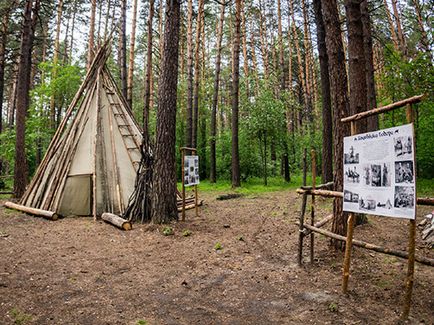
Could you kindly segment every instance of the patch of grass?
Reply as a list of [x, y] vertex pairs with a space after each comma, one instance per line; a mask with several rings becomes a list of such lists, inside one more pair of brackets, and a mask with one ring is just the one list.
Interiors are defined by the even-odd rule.
[[182, 234], [185, 238], [186, 237], [191, 236], [192, 233], [193, 232], [188, 229], [185, 229]]
[[14, 322], [14, 324], [26, 324], [26, 323], [31, 321], [32, 320], [32, 316], [21, 311], [17, 308], [13, 308], [10, 312]]
[[162, 234], [165, 236], [173, 235], [174, 233], [174, 231], [172, 227], [167, 226], [162, 229]]
[[224, 249], [223, 248], [223, 247], [221, 243], [219, 242], [217, 242], [214, 246], [214, 248], [216, 251]]
[[241, 235], [240, 235], [235, 238], [239, 241], [245, 241], [244, 237]]
[[139, 321], [138, 319], [135, 325], [148, 325], [148, 322], [145, 320], [140, 319]]
[[416, 182], [417, 184], [417, 193], [418, 197], [434, 197], [434, 178], [430, 179], [424, 179], [418, 178]]
[[332, 312], [337, 312], [338, 310], [338, 304], [334, 302], [331, 302], [328, 307], [328, 309]]

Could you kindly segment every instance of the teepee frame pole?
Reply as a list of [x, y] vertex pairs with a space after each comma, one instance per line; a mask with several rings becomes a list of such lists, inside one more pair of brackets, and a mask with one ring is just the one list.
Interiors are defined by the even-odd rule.
[[184, 175], [185, 161], [185, 152], [182, 147], [181, 150], [181, 159], [182, 159], [181, 163], [182, 167], [181, 169], [182, 173], [182, 178], [181, 176], [182, 182], [182, 221], [185, 221], [185, 210], [186, 206], [185, 195], [185, 179]]

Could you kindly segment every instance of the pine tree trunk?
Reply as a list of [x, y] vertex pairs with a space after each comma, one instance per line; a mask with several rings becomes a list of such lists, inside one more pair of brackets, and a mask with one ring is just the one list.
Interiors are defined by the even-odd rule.
[[195, 50], [194, 53], [194, 78], [193, 101], [193, 112], [192, 135], [192, 147], [195, 148], [197, 147], [198, 139], [198, 123], [199, 119], [198, 116], [199, 112], [199, 108], [200, 74], [200, 58], [199, 60], [201, 38], [202, 22], [203, 24], [202, 17], [204, 5], [204, 0], [198, 0], [198, 10], [196, 26]]
[[133, 0], [133, 4], [132, 13], [133, 14], [132, 18], [131, 37], [130, 41], [129, 58], [128, 72], [127, 83], [127, 100], [130, 107], [132, 109], [133, 84], [134, 70], [135, 48], [136, 23], [137, 11], [137, 0]]
[[387, 2], [387, 0], [383, 0], [384, 7], [388, 22], [392, 40], [395, 50], [398, 50], [399, 48], [399, 44], [398, 39], [396, 34], [394, 25], [389, 8]]
[[326, 44], [326, 39], [325, 28], [321, 8], [321, 0], [313, 0], [313, 7], [315, 16], [317, 31], [317, 39], [319, 59], [320, 66], [321, 82], [322, 104], [322, 112], [323, 128], [322, 133], [323, 137], [322, 142], [322, 181], [324, 184], [333, 180], [333, 161], [332, 122], [331, 102], [330, 89], [330, 81], [328, 67], [329, 65]]
[[27, 111], [29, 107], [29, 101], [30, 79], [33, 43], [35, 27], [37, 19], [40, 4], [39, 0], [27, 0], [24, 11], [21, 37], [20, 58], [17, 79], [17, 91], [16, 114], [17, 118], [16, 125], [15, 163], [14, 176], [14, 196], [18, 198], [23, 195], [27, 182], [27, 178], [28, 168], [25, 151], [25, 126]]
[[[62, 17], [63, 7], [63, 0], [59, 0], [57, 9], [56, 32], [54, 47], [53, 60], [52, 81], [57, 78], [57, 68], [59, 52], [60, 42], [60, 30]], [[50, 127], [54, 130], [56, 127], [55, 119], [56, 115], [56, 111], [55, 92], [53, 92], [50, 99]]]
[[[96, 0], [91, 0], [91, 13], [89, 25], [89, 33], [88, 50], [87, 63], [87, 67], [89, 68], [93, 60], [94, 56], [94, 43], [95, 25], [96, 5]], [[72, 47], [72, 43], [71, 41], [71, 45]]]
[[430, 44], [424, 27], [422, 13], [421, 7], [419, 1], [420, 0], [412, 0], [413, 5], [416, 13], [418, 25], [419, 30], [421, 34], [420, 42], [424, 51], [430, 55], [431, 58], [431, 55]]
[[[371, 24], [368, 7], [368, 0], [363, 0], [361, 4], [361, 9], [363, 29], [363, 36], [364, 48], [366, 80], [367, 98], [367, 110], [377, 107], [377, 103], [376, 96], [374, 68], [373, 57], [373, 45], [371, 29]], [[378, 130], [378, 115], [368, 117], [367, 122], [367, 131], [373, 131]]]
[[407, 55], [407, 48], [406, 43], [402, 29], [401, 19], [400, 18], [400, 14], [398, 10], [398, 7], [397, 0], [392, 0], [392, 6], [396, 23], [399, 45], [402, 54], [405, 56]]
[[147, 140], [149, 137], [149, 116], [151, 95], [151, 85], [152, 63], [153, 36], [152, 28], [154, 12], [154, 0], [149, 0], [149, 13], [147, 23], [147, 43], [146, 66], [146, 70], [144, 90], [144, 98], [143, 121], [143, 135]]
[[121, 92], [125, 99], [129, 98], [128, 97], [127, 92], [127, 67], [126, 60], [127, 62], [126, 53], [126, 9], [127, 3], [126, 5], [127, 0], [121, 0], [120, 29], [120, 49], [119, 47], [120, 70]]
[[[339, 15], [336, 0], [322, 0], [321, 3], [326, 34], [326, 43], [329, 66], [330, 84], [330, 89], [333, 108], [333, 130], [334, 128], [333, 136], [335, 152], [334, 153], [334, 189], [337, 191], [343, 191], [343, 137], [349, 133], [349, 127], [341, 122], [340, 119], [349, 115], [349, 108], [347, 94], [347, 79], [344, 54], [342, 40]], [[342, 199], [335, 199], [334, 204], [334, 216], [332, 226], [332, 232], [345, 236], [347, 224], [347, 219], [342, 210]], [[338, 248], [342, 247], [341, 243], [337, 241], [333, 241], [334, 246]]]
[[218, 28], [217, 33], [217, 41], [216, 45], [217, 49], [217, 53], [215, 67], [214, 91], [213, 96], [211, 118], [211, 128], [210, 151], [210, 182], [215, 183], [217, 178], [216, 169], [216, 148], [217, 126], [217, 112], [219, 89], [220, 78], [221, 62], [221, 54], [223, 30], [225, 11], [225, 5], [221, 3], [220, 8], [220, 16]]
[[187, 103], [186, 107], [187, 113], [187, 118], [186, 133], [185, 146], [192, 147], [193, 125], [193, 25], [193, 15], [192, 0], [188, 0], [187, 30]]
[[[247, 43], [246, 22], [245, 13], [243, 8], [242, 7], [241, 28], [242, 38], [243, 60], [243, 65], [245, 84], [245, 88], [246, 98], [248, 99], [250, 96], [250, 91], [249, 70], [249, 65], [248, 56]], [[243, 6], [244, 7], [244, 4], [242, 4]]]
[[232, 160], [231, 164], [232, 168], [232, 187], [235, 188], [240, 186], [240, 171], [238, 134], [239, 100], [239, 66], [240, 44], [240, 36], [241, 14], [241, 0], [236, 0], [235, 25], [235, 29], [233, 45], [233, 53], [232, 57], [233, 61], [232, 82]]
[[[353, 115], [367, 110], [367, 106], [366, 74], [365, 72], [366, 66], [364, 53], [363, 26], [361, 16], [361, 10], [360, 5], [363, 0], [345, 0], [345, 6], [347, 19], [348, 41], [349, 71], [349, 88], [350, 94], [349, 98], [350, 108], [350, 114]], [[356, 123], [356, 133], [364, 133], [367, 129], [366, 118], [357, 122]]]
[[177, 91], [178, 69], [178, 56], [180, 13], [180, 0], [166, 0], [166, 16], [164, 42], [164, 49], [162, 59], [160, 81], [159, 79], [158, 99], [159, 107], [157, 113], [157, 126], [155, 152], [155, 158], [153, 178], [152, 223], [166, 223], [172, 220], [177, 220], [176, 184], [175, 141], [176, 119]]
[[267, 37], [266, 18], [263, 13], [263, 9], [264, 11], [262, 0], [259, 0], [259, 13], [260, 17], [259, 26], [260, 39], [261, 51], [264, 68], [264, 79], [267, 81], [269, 77], [269, 57]]

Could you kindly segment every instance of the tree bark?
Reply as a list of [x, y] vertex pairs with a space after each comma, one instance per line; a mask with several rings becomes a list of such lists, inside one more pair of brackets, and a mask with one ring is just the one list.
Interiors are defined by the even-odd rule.
[[235, 30], [233, 44], [233, 53], [232, 57], [233, 61], [232, 82], [232, 158], [231, 162], [232, 170], [232, 187], [235, 188], [240, 186], [240, 171], [238, 133], [239, 103], [239, 66], [240, 44], [240, 36], [241, 14], [241, 0], [236, 0], [235, 5], [236, 5], [235, 20]]
[[[59, 50], [60, 44], [59, 45], [60, 35], [60, 30], [62, 17], [63, 7], [63, 0], [59, 0], [57, 10], [56, 33], [55, 40], [53, 57], [53, 61], [52, 80], [55, 80], [57, 77], [57, 67], [59, 54]], [[55, 119], [56, 115], [56, 108], [55, 93], [56, 92], [52, 91], [50, 102], [50, 128], [55, 129], [56, 127]]]
[[245, 84], [246, 89], [245, 90], [247, 100], [250, 96], [250, 89], [249, 70], [248, 55], [247, 44], [246, 23], [246, 21], [244, 9], [244, 4], [242, 4], [243, 6], [242, 10], [241, 25], [242, 40], [243, 54], [243, 65]]
[[21, 34], [20, 57], [17, 79], [17, 91], [16, 114], [17, 115], [16, 128], [15, 158], [14, 181], [14, 196], [18, 198], [23, 195], [27, 182], [27, 178], [28, 168], [25, 151], [25, 125], [27, 112], [29, 104], [30, 76], [34, 35], [40, 4], [40, 0], [27, 0], [25, 6], [23, 18], [23, 25]]
[[[349, 133], [349, 128], [347, 124], [343, 124], [340, 119], [349, 115], [349, 108], [347, 94], [347, 79], [340, 23], [339, 15], [336, 0], [321, 0], [321, 3], [326, 34], [326, 44], [329, 63], [330, 87], [331, 96], [333, 107], [333, 127], [334, 131], [333, 136], [335, 152], [334, 155], [334, 185], [335, 191], [343, 191], [343, 164], [342, 160], [343, 154], [343, 137]], [[346, 233], [347, 220], [342, 210], [342, 199], [335, 199], [334, 204], [334, 217], [332, 227], [332, 232], [343, 235]], [[333, 243], [336, 248], [342, 247], [341, 242], [335, 241]]]
[[399, 45], [402, 54], [405, 56], [407, 55], [407, 48], [406, 43], [402, 29], [401, 19], [400, 18], [400, 14], [398, 10], [398, 7], [397, 0], [392, 0], [392, 6], [396, 23], [398, 37]]
[[[88, 53], [87, 60], [87, 68], [89, 68], [93, 60], [94, 56], [94, 43], [95, 25], [96, 5], [96, 0], [91, 0], [91, 13], [89, 25], [90, 29], [89, 30]], [[71, 41], [71, 45], [72, 47], [72, 43]]]
[[125, 99], [128, 97], [127, 92], [127, 80], [126, 47], [126, 9], [127, 3], [126, 5], [127, 0], [121, 0], [120, 28], [120, 42], [119, 55], [120, 63], [119, 61], [120, 66], [120, 70], [121, 92]]
[[[361, 16], [361, 4], [363, 0], [345, 0], [345, 6], [347, 19], [348, 41], [349, 73], [349, 88], [350, 94], [349, 98], [350, 108], [350, 114], [353, 115], [367, 110], [367, 103], [366, 68], [364, 51], [363, 26]], [[366, 120], [361, 120], [356, 123], [356, 133], [363, 133], [367, 131], [367, 124]]]
[[322, 104], [322, 112], [323, 128], [322, 133], [323, 137], [322, 142], [322, 183], [326, 183], [333, 180], [333, 161], [332, 122], [332, 111], [331, 107], [330, 84], [329, 70], [328, 69], [329, 65], [326, 44], [326, 35], [321, 6], [321, 0], [313, 0], [313, 7], [315, 16], [317, 31], [317, 40], [319, 57], [321, 80]]
[[133, 0], [132, 17], [131, 38], [130, 42], [129, 57], [128, 73], [127, 82], [127, 100], [130, 107], [132, 110], [132, 99], [134, 71], [135, 46], [136, 25], [137, 9], [137, 0]]
[[198, 140], [198, 125], [199, 117], [198, 119], [199, 111], [199, 102], [200, 80], [200, 60], [199, 58], [201, 42], [201, 33], [203, 21], [204, 0], [198, 0], [198, 9], [196, 27], [195, 47], [194, 56], [194, 78], [193, 101], [192, 142], [192, 148], [197, 148]]
[[383, 0], [384, 7], [388, 22], [392, 40], [395, 50], [398, 50], [399, 48], [399, 44], [398, 39], [396, 34], [394, 25], [389, 8], [387, 2], [387, 0]]
[[216, 148], [217, 126], [217, 112], [219, 89], [220, 80], [221, 58], [221, 54], [222, 42], [223, 30], [225, 11], [225, 4], [220, 4], [220, 16], [218, 28], [217, 33], [217, 40], [216, 45], [217, 53], [215, 67], [215, 72], [214, 89], [212, 105], [211, 120], [211, 128], [210, 151], [210, 182], [215, 183], [217, 178], [216, 173]]
[[149, 13], [147, 23], [147, 43], [146, 66], [146, 70], [144, 90], [144, 98], [143, 121], [143, 135], [145, 138], [149, 138], [149, 115], [150, 107], [151, 91], [150, 93], [151, 87], [152, 61], [153, 43], [153, 37], [152, 28], [154, 12], [154, 0], [149, 0]]
[[419, 1], [420, 0], [412, 0], [413, 5], [416, 13], [418, 25], [419, 30], [421, 34], [420, 42], [424, 51], [430, 55], [431, 58], [431, 55], [430, 45], [427, 34], [424, 27], [422, 13], [421, 7]]
[[166, 17], [164, 41], [164, 47], [158, 93], [159, 101], [159, 107], [157, 113], [157, 124], [153, 181], [152, 219], [153, 223], [165, 223], [177, 219], [176, 184], [175, 141], [177, 93], [179, 29], [180, 23], [180, 0], [166, 0]]
[[[363, 0], [360, 7], [362, 16], [363, 32], [364, 51], [365, 61], [366, 86], [367, 92], [367, 109], [374, 109], [377, 105], [375, 83], [374, 67], [373, 58], [373, 45], [371, 29], [371, 23], [369, 13], [368, 4], [368, 0]], [[367, 131], [373, 131], [378, 130], [378, 115], [374, 115], [367, 119]]]
[[193, 30], [193, 15], [192, 0], [188, 0], [187, 28], [187, 103], [186, 107], [187, 113], [187, 119], [186, 132], [185, 147], [192, 147], [193, 125]]

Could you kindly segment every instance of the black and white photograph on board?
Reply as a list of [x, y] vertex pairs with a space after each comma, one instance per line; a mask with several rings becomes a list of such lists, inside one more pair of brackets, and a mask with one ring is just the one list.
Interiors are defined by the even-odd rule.
[[391, 170], [390, 163], [386, 162], [388, 163], [383, 163], [382, 168], [382, 173], [381, 186], [386, 187], [392, 186], [391, 185]]
[[382, 183], [381, 180], [381, 165], [379, 164], [371, 164], [371, 185], [375, 187], [380, 187]]
[[411, 156], [413, 152], [413, 138], [410, 136], [402, 136], [394, 138], [394, 148], [395, 156], [398, 158], [406, 158]]
[[368, 186], [371, 185], [371, 165], [369, 164], [364, 164], [363, 167], [363, 184]]
[[376, 202], [374, 199], [370, 198], [365, 198], [361, 196], [360, 195], [359, 204], [359, 209], [362, 210], [367, 210], [371, 211], [376, 210]]
[[345, 181], [355, 183], [359, 183], [360, 181], [360, 175], [357, 169], [357, 166], [347, 166], [345, 169]]
[[358, 164], [359, 162], [359, 153], [356, 153], [354, 148], [352, 145], [349, 149], [349, 152], [345, 153], [344, 154], [344, 164]]
[[395, 162], [395, 183], [405, 183], [409, 184], [414, 182], [413, 163], [413, 161], [398, 161], [400, 162]]
[[413, 208], [414, 206], [414, 187], [412, 186], [395, 186], [395, 190], [394, 205], [395, 208]]
[[359, 200], [359, 194], [351, 192], [352, 191], [346, 190], [344, 192], [344, 202], [355, 203], [357, 203]]

